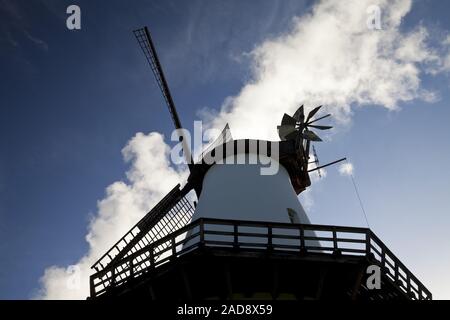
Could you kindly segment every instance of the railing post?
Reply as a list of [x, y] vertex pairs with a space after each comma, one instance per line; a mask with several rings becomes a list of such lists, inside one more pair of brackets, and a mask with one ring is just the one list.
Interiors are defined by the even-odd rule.
[[406, 275], [407, 286], [407, 290], [408, 294], [411, 294], [411, 281], [409, 272], [407, 272]]
[[175, 259], [176, 257], [176, 253], [177, 255], [176, 248], [175, 237], [172, 237], [171, 241], [172, 257], [170, 258]]
[[395, 261], [395, 280], [398, 285], [399, 283], [399, 272], [398, 261]]
[[111, 272], [111, 286], [114, 287], [115, 285], [116, 280], [115, 279], [115, 274], [116, 268], [114, 265]]
[[332, 233], [333, 237], [332, 235], [333, 239], [333, 246], [334, 252], [337, 252], [338, 248], [337, 239], [337, 233], [335, 228], [333, 228]]
[[306, 250], [305, 240], [304, 236], [305, 237], [304, 229], [301, 225], [300, 230], [300, 250], [302, 251]]
[[149, 251], [150, 261], [150, 267], [153, 268], [155, 264], [154, 250], [153, 246], [152, 246]]
[[237, 249], [238, 247], [239, 249], [238, 234], [238, 226], [236, 222], [233, 225], [233, 233], [234, 237], [233, 242], [233, 247]]
[[273, 231], [271, 226], [268, 226], [268, 250], [272, 250], [273, 248], [273, 238], [272, 240]]
[[204, 224], [204, 220], [202, 219], [200, 220], [199, 229], [200, 237], [199, 246], [202, 247], [203, 247], [205, 243]]
[[90, 297], [93, 298], [96, 296], [94, 281], [95, 274], [90, 276]]
[[134, 274], [134, 266], [133, 259], [130, 259], [130, 278], [132, 278]]
[[365, 247], [366, 253], [367, 254], [365, 255], [370, 256], [371, 252], [371, 248], [370, 241], [371, 241], [370, 232], [371, 232], [369, 228], [366, 232], [365, 237], [365, 241], [366, 249]]

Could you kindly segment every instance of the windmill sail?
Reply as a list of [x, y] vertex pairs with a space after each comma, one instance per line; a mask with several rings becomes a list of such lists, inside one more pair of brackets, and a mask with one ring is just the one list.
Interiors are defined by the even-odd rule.
[[160, 89], [166, 103], [175, 127], [178, 131], [179, 137], [183, 144], [183, 149], [187, 164], [190, 170], [192, 169], [193, 161], [191, 151], [187, 142], [183, 134], [183, 128], [176, 109], [170, 90], [161, 65], [154, 45], [149, 31], [147, 27], [146, 27], [132, 31], [134, 34], [143, 53], [150, 66], [156, 81]]

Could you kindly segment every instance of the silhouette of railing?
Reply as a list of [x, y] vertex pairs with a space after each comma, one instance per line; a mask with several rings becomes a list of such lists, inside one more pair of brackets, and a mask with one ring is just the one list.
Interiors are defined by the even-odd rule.
[[131, 279], [135, 278], [200, 247], [270, 250], [274, 252], [315, 252], [327, 254], [341, 254], [361, 256], [367, 256], [375, 264], [379, 265], [382, 272], [390, 281], [412, 299], [419, 300], [432, 300], [432, 295], [427, 289], [385, 245], [370, 229], [365, 228], [265, 222], [201, 218], [110, 265], [106, 268], [92, 275], [90, 279], [91, 298], [97, 297], [105, 293], [108, 289], [121, 286]]
[[104, 269], [110, 264], [114, 265], [117, 261], [143, 248], [147, 248], [149, 244], [173, 233], [173, 231], [189, 223], [194, 212], [194, 209], [186, 195], [186, 189], [180, 190], [178, 184], [148, 213], [103, 255], [91, 268], [98, 272]]

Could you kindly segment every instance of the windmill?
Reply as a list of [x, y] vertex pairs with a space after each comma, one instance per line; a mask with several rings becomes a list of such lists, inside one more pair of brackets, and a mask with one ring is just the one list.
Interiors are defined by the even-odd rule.
[[[330, 116], [329, 114], [315, 118], [322, 106], [312, 109], [305, 118], [303, 105], [291, 116], [284, 114], [278, 130], [281, 141], [272, 141], [245, 139], [233, 140], [227, 125], [217, 140], [202, 152], [200, 161], [194, 163], [183, 132], [181, 123], [148, 28], [144, 27], [133, 32], [161, 91], [175, 127], [178, 132], [190, 173], [185, 186], [178, 184], [92, 266], [94, 273], [90, 278], [90, 299], [107, 299], [116, 297], [189, 300], [198, 299], [284, 299], [317, 299], [324, 298], [377, 299], [382, 298], [431, 299], [431, 293], [392, 253], [369, 229], [333, 226], [312, 225], [297, 196], [311, 184], [309, 173], [339, 162], [345, 158], [320, 166], [314, 146], [312, 146], [314, 161], [309, 161], [311, 143], [323, 141], [312, 129], [323, 130], [331, 129], [331, 126], [317, 125], [318, 121]], [[383, 269], [384, 292], [371, 292], [363, 283], [364, 269], [369, 263], [380, 265]], [[279, 168], [274, 174], [263, 176], [260, 172], [267, 160]], [[227, 165], [229, 159], [247, 159], [249, 163]], [[217, 161], [209, 163], [202, 160], [214, 156]], [[198, 205], [192, 202], [192, 192], [198, 198]], [[310, 163], [316, 163], [316, 168], [309, 169]]]

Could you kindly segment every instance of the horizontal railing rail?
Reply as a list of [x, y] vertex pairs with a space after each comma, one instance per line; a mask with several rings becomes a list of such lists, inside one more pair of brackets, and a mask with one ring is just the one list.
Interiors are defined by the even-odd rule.
[[94, 274], [90, 278], [91, 298], [97, 297], [105, 293], [108, 289], [120, 286], [126, 282], [158, 267], [199, 247], [242, 248], [248, 249], [299, 252], [313, 252], [335, 254], [344, 254], [366, 256], [373, 260], [378, 265], [389, 280], [412, 299], [426, 300], [432, 298], [431, 294], [426, 288], [412, 273], [384, 244], [371, 230], [366, 228], [267, 222], [201, 218], [158, 240], [141, 249], [134, 252]]

